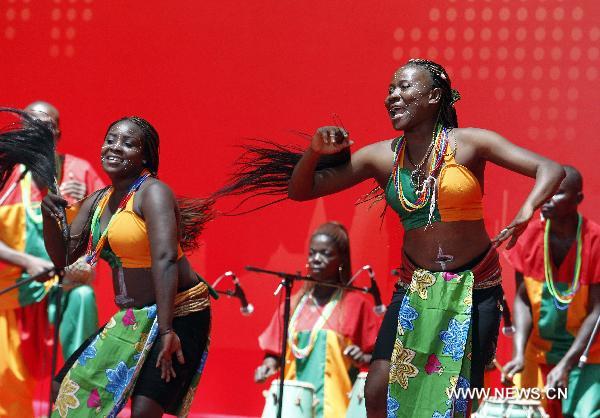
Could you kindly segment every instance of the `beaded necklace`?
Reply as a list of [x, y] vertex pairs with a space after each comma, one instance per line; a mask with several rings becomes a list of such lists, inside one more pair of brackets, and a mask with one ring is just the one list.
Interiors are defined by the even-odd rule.
[[545, 279], [548, 290], [553, 299], [555, 306], [561, 310], [566, 310], [574, 298], [580, 284], [581, 257], [582, 249], [582, 216], [578, 213], [578, 222], [576, 236], [577, 245], [576, 252], [576, 258], [572, 282], [565, 294], [561, 294], [555, 287], [553, 278], [552, 265], [550, 253], [550, 219], [546, 220], [544, 239], [544, 263]]
[[413, 203], [405, 196], [401, 180], [401, 167], [406, 149], [406, 141], [404, 136], [400, 137], [395, 150], [396, 158], [392, 172], [392, 179], [400, 202], [404, 210], [408, 212], [413, 212], [426, 206], [431, 199], [429, 218], [428, 224], [431, 223], [435, 207], [437, 193], [436, 195], [437, 176], [444, 162], [444, 158], [449, 144], [449, 130], [438, 123], [434, 132], [433, 153], [429, 169], [429, 173], [424, 181], [420, 190], [415, 190], [417, 198]]
[[312, 298], [312, 290], [309, 292], [304, 294], [301, 299], [291, 318], [288, 334], [288, 343], [295, 358], [299, 359], [303, 359], [309, 356], [313, 348], [317, 338], [318, 332], [320, 331], [331, 315], [335, 307], [341, 298], [342, 290], [340, 289], [334, 293], [322, 311], [318, 319], [311, 329], [309, 340], [306, 346], [302, 348], [298, 347], [295, 342], [296, 329], [296, 323], [299, 316], [306, 304], [308, 300]]
[[104, 246], [108, 236], [108, 232], [117, 215], [125, 208], [128, 201], [139, 188], [142, 184], [151, 174], [148, 170], [144, 170], [138, 179], [136, 179], [130, 187], [128, 193], [123, 197], [114, 213], [111, 217], [107, 226], [101, 234], [96, 246], [93, 245], [93, 238], [97, 228], [100, 228], [99, 220], [114, 190], [112, 186], [106, 191], [98, 203], [92, 217], [90, 234], [86, 252], [86, 262], [91, 265], [95, 265]]

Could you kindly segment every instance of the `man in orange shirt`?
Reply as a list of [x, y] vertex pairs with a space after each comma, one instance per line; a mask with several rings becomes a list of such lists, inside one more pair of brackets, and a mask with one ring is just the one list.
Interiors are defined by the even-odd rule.
[[[49, 347], [52, 343], [52, 332], [49, 325], [56, 313], [56, 298], [53, 286], [55, 280], [50, 280], [45, 283], [34, 281], [0, 296], [0, 386], [4, 389], [0, 394], [0, 416], [33, 416], [32, 403], [35, 378], [49, 376], [50, 352]], [[0, 257], [0, 289], [52, 267], [44, 244], [40, 203], [44, 192], [24, 167], [16, 167], [4, 188], [0, 192]], [[64, 358], [68, 358], [97, 327], [98, 317], [93, 289], [86, 284], [66, 291], [62, 300], [63, 314], [60, 329], [60, 339]], [[56, 154], [57, 178], [62, 194], [70, 203], [82, 199], [86, 194], [102, 187], [103, 183], [88, 162], [68, 154]], [[56, 141], [60, 137], [59, 114], [55, 107], [46, 102], [34, 102], [24, 110], [52, 126]], [[85, 267], [77, 264], [65, 278], [65, 283], [76, 275], [92, 275], [91, 271], [82, 271]]]
[[566, 176], [556, 194], [542, 206], [543, 221], [531, 223], [508, 256], [516, 272], [517, 289], [514, 305], [514, 322], [517, 330], [513, 340], [513, 358], [504, 368], [503, 372], [511, 380], [516, 373], [522, 372], [514, 381], [521, 387], [567, 388], [567, 397], [561, 401], [548, 399], [544, 406], [551, 417], [575, 417], [596, 418], [600, 416], [600, 339], [596, 339], [590, 350], [587, 363], [581, 368], [577, 368], [577, 363], [586, 346], [600, 312], [600, 225], [578, 214], [578, 206], [583, 199], [581, 174], [573, 167], [565, 166]]

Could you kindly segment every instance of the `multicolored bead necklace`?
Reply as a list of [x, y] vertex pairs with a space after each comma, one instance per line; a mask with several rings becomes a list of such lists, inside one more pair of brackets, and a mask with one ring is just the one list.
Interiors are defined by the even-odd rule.
[[307, 303], [312, 297], [312, 290], [304, 294], [301, 299], [291, 318], [288, 333], [288, 343], [295, 358], [299, 359], [303, 359], [309, 356], [314, 346], [319, 332], [323, 327], [331, 315], [335, 307], [341, 298], [342, 294], [342, 290], [340, 289], [334, 293], [322, 311], [319, 317], [311, 330], [308, 342], [305, 347], [299, 348], [296, 344], [296, 324], [298, 317]]
[[91, 265], [95, 265], [104, 246], [108, 236], [108, 232], [112, 224], [116, 217], [126, 206], [131, 197], [137, 192], [143, 183], [151, 174], [148, 170], [144, 170], [138, 179], [136, 179], [130, 187], [128, 193], [123, 197], [114, 213], [111, 217], [107, 226], [101, 234], [96, 246], [93, 245], [94, 236], [97, 228], [99, 228], [99, 220], [107, 204], [110, 197], [114, 190], [113, 186], [109, 188], [100, 199], [92, 217], [90, 234], [86, 252], [86, 262]]
[[578, 213], [578, 222], [576, 236], [577, 247], [576, 250], [576, 256], [573, 279], [571, 285], [563, 295], [556, 289], [554, 283], [551, 257], [550, 252], [550, 219], [546, 220], [544, 239], [544, 268], [546, 285], [556, 307], [561, 310], [566, 310], [574, 298], [580, 284], [581, 259], [582, 247], [582, 216]]
[[431, 161], [429, 167], [429, 172], [420, 189], [415, 191], [417, 198], [415, 202], [411, 202], [404, 194], [401, 178], [402, 163], [404, 159], [404, 154], [406, 150], [406, 141], [404, 136], [400, 137], [397, 143], [395, 151], [396, 157], [392, 173], [393, 182], [400, 202], [404, 210], [408, 212], [412, 212], [425, 207], [431, 198], [429, 221], [431, 223], [435, 207], [437, 192], [436, 188], [437, 184], [437, 177], [444, 162], [444, 158], [446, 154], [449, 144], [449, 130], [438, 123], [434, 132], [433, 147]]

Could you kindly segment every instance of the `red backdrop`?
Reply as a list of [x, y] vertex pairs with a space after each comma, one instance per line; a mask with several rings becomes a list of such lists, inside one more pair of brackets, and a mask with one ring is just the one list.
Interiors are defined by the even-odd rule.
[[[282, 142], [304, 143], [290, 129], [311, 132], [320, 125], [333, 123], [332, 114], [337, 112], [358, 146], [395, 135], [382, 104], [393, 69], [412, 57], [432, 58], [446, 65], [463, 98], [457, 105], [460, 125], [492, 129], [523, 146], [580, 168], [585, 178], [586, 199], [581, 210], [593, 219], [600, 200], [595, 162], [600, 146], [593, 133], [600, 127], [594, 106], [597, 99], [600, 26], [600, 3], [592, 0], [482, 1], [383, 0], [375, 2], [262, 0], [258, 1], [130, 0], [126, 2], [89, 0], [0, 0], [0, 46], [2, 53], [1, 104], [21, 107], [38, 98], [52, 102], [60, 109], [63, 134], [60, 149], [89, 159], [98, 168], [100, 143], [108, 123], [124, 115], [137, 114], [149, 119], [160, 132], [162, 143], [160, 176], [180, 194], [199, 196], [209, 193], [224, 181], [239, 150], [234, 147], [248, 137], [263, 137]], [[255, 340], [279, 301], [272, 295], [276, 280], [243, 272], [246, 264], [290, 271], [304, 270], [308, 231], [328, 219], [340, 220], [350, 227], [355, 268], [367, 263], [374, 266], [387, 299], [394, 283], [388, 272], [399, 263], [401, 231], [397, 220], [390, 214], [379, 229], [381, 207], [353, 206], [357, 197], [370, 189], [368, 184], [335, 196], [308, 203], [286, 202], [246, 216], [221, 218], [213, 222], [203, 236], [203, 248], [191, 257], [197, 269], [210, 281], [228, 269], [238, 273], [257, 312], [251, 317], [240, 317], [236, 301], [224, 299], [214, 303], [214, 327], [209, 361], [194, 407], [195, 412], [259, 415], [262, 405], [261, 388], [252, 383], [253, 369], [262, 359]], [[532, 181], [490, 166], [487, 175], [485, 205], [490, 235], [511, 221]], [[113, 311], [112, 292], [104, 271], [96, 285], [102, 320]], [[510, 358], [510, 341], [502, 339], [498, 357], [502, 364]], [[514, 292], [512, 270], [505, 268], [505, 288], [511, 299]], [[222, 210], [233, 206], [234, 201], [221, 204]]]

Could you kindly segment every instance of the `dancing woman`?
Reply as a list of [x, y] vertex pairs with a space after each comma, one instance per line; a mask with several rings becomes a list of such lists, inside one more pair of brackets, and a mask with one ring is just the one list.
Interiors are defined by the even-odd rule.
[[[492, 358], [497, 338], [502, 294], [500, 270], [496, 246], [509, 239], [508, 247], [512, 247], [537, 208], [554, 193], [564, 175], [560, 165], [511, 143], [497, 133], [477, 128], [459, 128], [454, 103], [460, 96], [451, 86], [450, 78], [442, 66], [431, 61], [414, 59], [398, 69], [391, 79], [385, 104], [394, 129], [404, 132], [402, 136], [365, 146], [350, 156], [349, 148], [353, 143], [344, 129], [336, 126], [321, 127], [316, 132], [308, 149], [300, 156], [280, 145], [268, 152], [258, 149], [247, 155], [235, 181], [220, 191], [225, 194], [271, 194], [286, 186], [291, 199], [302, 201], [336, 193], [369, 179], [374, 179], [382, 190], [388, 205], [398, 213], [405, 229], [402, 260], [402, 274], [379, 333], [365, 390], [369, 417], [428, 417], [467, 412], [467, 401], [449, 396], [455, 387], [482, 387], [484, 365]], [[485, 229], [482, 206], [485, 165], [488, 161], [513, 171], [535, 179], [535, 184], [513, 221], [491, 241]], [[324, 157], [338, 157], [334, 164], [328, 164]]]
[[[367, 367], [370, 360], [379, 323], [373, 312], [373, 304], [362, 294], [310, 283], [306, 285], [295, 295], [294, 308], [289, 330], [289, 346], [287, 354], [290, 366], [286, 371], [285, 379], [307, 382], [315, 387], [317, 400], [316, 418], [333, 418], [345, 416], [348, 405], [348, 394], [352, 387], [350, 372], [352, 367], [358, 369]], [[348, 284], [351, 273], [349, 238], [344, 226], [336, 222], [329, 222], [322, 225], [315, 230], [311, 238], [308, 257], [308, 267], [311, 276], [320, 282], [339, 284]], [[255, 382], [263, 382], [278, 371], [277, 359], [281, 351], [281, 336], [282, 308], [274, 314], [268, 328], [259, 336], [259, 344], [266, 356], [255, 372]]]
[[159, 135], [144, 118], [127, 117], [110, 124], [101, 151], [102, 166], [112, 185], [92, 194], [81, 203], [71, 225], [71, 245], [66, 249], [56, 220], [66, 202], [52, 193], [43, 199], [44, 234], [49, 255], [57, 268], [65, 265], [66, 254], [71, 261], [85, 254], [90, 264], [95, 264], [100, 257], [106, 260], [112, 268], [116, 303], [120, 310], [67, 360], [55, 383], [61, 383], [53, 414], [60, 416], [87, 416], [92, 413], [115, 417], [131, 396], [132, 400], [132, 416], [158, 417], [165, 413], [187, 416], [203, 367], [209, 343], [210, 315], [209, 288], [193, 270], [183, 250], [194, 248], [195, 239], [205, 222], [211, 218], [210, 201], [196, 200], [177, 200], [168, 186], [156, 177], [159, 164]]

